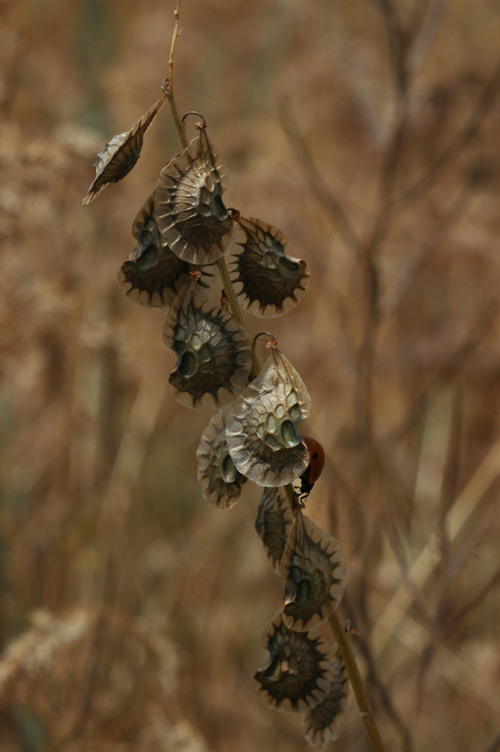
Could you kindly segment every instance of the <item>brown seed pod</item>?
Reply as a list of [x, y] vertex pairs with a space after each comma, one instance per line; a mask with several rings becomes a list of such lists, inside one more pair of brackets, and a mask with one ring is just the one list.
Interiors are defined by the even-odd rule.
[[171, 389], [176, 399], [183, 404], [196, 409], [216, 409], [230, 402], [246, 386], [251, 368], [251, 348], [245, 331], [229, 313], [213, 305], [203, 293], [199, 285], [191, 281], [181, 291], [172, 306], [166, 320], [163, 334], [164, 342], [178, 355], [178, 362], [169, 379]]
[[236, 294], [240, 296], [242, 306], [255, 316], [268, 317], [280, 316], [298, 303], [307, 290], [310, 276], [309, 268], [305, 261], [287, 255], [284, 250], [287, 240], [283, 232], [278, 228], [259, 219], [238, 217], [237, 222], [244, 232], [244, 241], [235, 240], [240, 246], [240, 250], [234, 254], [235, 259], [232, 264], [230, 272]]
[[203, 433], [197, 452], [198, 468], [198, 480], [202, 489], [203, 496], [220, 509], [228, 509], [236, 504], [241, 494], [242, 488], [247, 479], [237, 471], [229, 454], [225, 434], [225, 419], [223, 411], [219, 411], [210, 421]]
[[326, 697], [333, 679], [332, 649], [318, 630], [312, 630], [308, 632], [295, 632], [287, 628], [283, 621], [282, 612], [278, 612], [266, 629], [262, 639], [262, 645], [270, 652], [269, 664], [254, 674], [254, 685], [259, 696], [264, 703], [275, 710], [286, 712], [305, 712], [313, 709]]
[[255, 528], [262, 541], [265, 552], [270, 563], [276, 573], [280, 574], [280, 564], [293, 523], [293, 515], [284, 490], [280, 487], [269, 487], [264, 489], [258, 509]]
[[346, 582], [346, 564], [339, 542], [332, 536], [323, 531], [299, 511], [295, 515], [294, 524], [281, 563], [281, 575], [285, 582], [285, 603], [283, 619], [290, 629], [302, 631], [320, 624], [336, 610], [342, 598]]
[[91, 203], [108, 183], [121, 181], [132, 170], [139, 158], [142, 148], [144, 136], [153, 121], [165, 102], [165, 97], [161, 97], [140, 119], [131, 130], [114, 136], [100, 153], [94, 166], [96, 170], [96, 176], [82, 200], [83, 206]]
[[305, 738], [308, 743], [315, 747], [324, 747], [329, 741], [334, 741], [340, 737], [343, 729], [344, 716], [349, 690], [349, 684], [346, 673], [344, 662], [338, 649], [335, 654], [333, 666], [334, 670], [334, 677], [329, 691], [325, 698], [315, 708], [304, 715], [303, 723]]
[[161, 171], [156, 190], [155, 208], [159, 228], [162, 235], [172, 252], [181, 259], [192, 264], [204, 265], [213, 263], [223, 255], [229, 246], [233, 233], [233, 222], [222, 201], [222, 194], [228, 183], [227, 172], [203, 127], [198, 135], [180, 155], [173, 158]]
[[299, 374], [277, 348], [273, 347], [269, 357], [257, 377], [235, 401], [228, 413], [226, 430], [227, 442], [231, 456], [238, 471], [261, 486], [278, 486], [291, 483], [303, 473], [310, 461], [307, 448], [296, 426], [310, 414], [311, 399]]
[[154, 212], [154, 192], [148, 199], [134, 221], [132, 232], [138, 242], [129, 257], [119, 270], [117, 279], [120, 287], [129, 298], [140, 305], [151, 307], [167, 308], [176, 297], [180, 289], [189, 279], [189, 272], [194, 267], [182, 261], [169, 250], [159, 233]]

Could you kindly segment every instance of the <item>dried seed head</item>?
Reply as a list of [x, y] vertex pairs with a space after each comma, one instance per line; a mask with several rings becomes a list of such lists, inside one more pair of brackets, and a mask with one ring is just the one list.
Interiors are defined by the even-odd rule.
[[329, 691], [324, 700], [304, 716], [303, 724], [306, 741], [314, 747], [323, 747], [329, 742], [339, 738], [343, 730], [344, 714], [348, 696], [349, 686], [344, 663], [341, 654], [337, 651], [334, 658], [334, 677]]
[[181, 291], [172, 306], [166, 321], [163, 334], [164, 342], [178, 355], [178, 362], [169, 379], [173, 394], [179, 402], [195, 409], [215, 409], [230, 402], [246, 386], [251, 368], [251, 348], [245, 331], [230, 314], [215, 306], [206, 297], [197, 283], [189, 282]]
[[333, 669], [331, 648], [318, 630], [312, 630], [308, 632], [295, 632], [287, 628], [282, 619], [282, 612], [278, 612], [268, 626], [262, 638], [262, 644], [270, 653], [268, 665], [254, 674], [254, 685], [259, 696], [264, 703], [273, 709], [286, 712], [303, 712], [313, 709], [325, 698], [333, 680]]
[[221, 257], [229, 246], [233, 233], [233, 222], [222, 201], [222, 194], [228, 182], [227, 172], [203, 127], [182, 154], [173, 158], [162, 170], [158, 181], [155, 202], [157, 219], [160, 232], [173, 253], [183, 260], [193, 264], [204, 265], [213, 263]]
[[225, 433], [225, 419], [223, 411], [219, 411], [210, 421], [202, 436], [197, 452], [198, 468], [198, 480], [202, 489], [203, 496], [220, 509], [228, 509], [236, 504], [241, 494], [242, 488], [247, 479], [237, 471], [228, 451]]
[[285, 253], [286, 238], [281, 230], [258, 219], [241, 217], [237, 220], [244, 233], [244, 240], [234, 239], [240, 246], [240, 251], [234, 254], [235, 258], [231, 268], [231, 276], [236, 294], [240, 296], [242, 306], [255, 316], [275, 317], [283, 314], [298, 303], [307, 290], [310, 276], [308, 265], [303, 260], [294, 258]]
[[118, 272], [118, 284], [127, 296], [136, 303], [150, 307], [167, 308], [173, 301], [181, 288], [189, 280], [189, 273], [192, 268], [189, 264], [180, 260], [168, 249], [159, 232], [154, 213], [154, 192], [142, 208], [134, 221], [132, 232], [138, 243]]
[[165, 97], [161, 97], [140, 119], [131, 130], [114, 136], [99, 154], [95, 164], [96, 176], [82, 201], [83, 206], [91, 203], [109, 182], [120, 182], [132, 169], [139, 158], [143, 143], [144, 136], [149, 127], [164, 104]]
[[280, 574], [280, 565], [293, 522], [293, 516], [284, 489], [279, 487], [270, 487], [264, 489], [258, 509], [255, 528], [262, 541], [265, 552], [270, 563], [276, 573]]
[[294, 524], [281, 562], [281, 575], [285, 582], [285, 595], [284, 620], [288, 627], [294, 630], [306, 630], [321, 623], [335, 611], [342, 598], [346, 582], [346, 564], [339, 542], [332, 536], [322, 531], [307, 517], [298, 511], [295, 516]]
[[298, 424], [308, 416], [311, 408], [311, 400], [301, 377], [279, 350], [272, 348], [270, 356], [258, 376], [235, 401], [228, 413], [226, 431], [229, 450], [237, 469], [244, 475], [261, 486], [278, 486], [291, 483], [303, 473], [309, 462], [307, 449], [297, 428]]

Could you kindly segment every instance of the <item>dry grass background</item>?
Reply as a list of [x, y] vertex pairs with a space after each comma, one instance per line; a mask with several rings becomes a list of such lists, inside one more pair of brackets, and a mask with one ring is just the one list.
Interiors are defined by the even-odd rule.
[[[200, 109], [231, 174], [226, 204], [282, 227], [289, 239], [289, 252], [310, 261], [312, 288], [296, 310], [270, 324], [281, 348], [302, 374], [315, 404], [306, 430], [325, 444], [328, 464], [307, 505], [309, 516], [340, 539], [348, 562], [348, 585], [341, 612], [361, 634], [353, 640], [387, 748], [409, 752], [493, 752], [499, 748], [500, 680], [498, 513], [500, 454], [499, 244], [500, 6], [497, 0], [474, 3], [463, 0], [309, 0], [184, 0], [175, 74], [179, 109]], [[269, 712], [255, 695], [250, 675], [265, 661], [259, 637], [280, 603], [283, 588], [267, 564], [253, 527], [259, 493], [247, 487], [237, 508], [223, 513], [204, 502], [196, 482], [195, 450], [210, 413], [188, 411], [173, 400], [166, 387], [174, 356], [161, 344], [162, 313], [129, 303], [116, 287], [115, 274], [133, 246], [130, 226], [166, 160], [180, 148], [166, 107], [150, 131], [139, 164], [125, 182], [108, 188], [89, 209], [79, 204], [92, 178], [95, 155], [112, 135], [129, 128], [157, 97], [167, 66], [174, 3], [163, 0], [1, 0], [0, 5], [0, 349], [1, 386], [0, 631], [0, 751], [110, 752], [304, 750], [300, 718]], [[352, 697], [339, 750], [370, 749]], [[269, 327], [252, 321], [253, 332]]]

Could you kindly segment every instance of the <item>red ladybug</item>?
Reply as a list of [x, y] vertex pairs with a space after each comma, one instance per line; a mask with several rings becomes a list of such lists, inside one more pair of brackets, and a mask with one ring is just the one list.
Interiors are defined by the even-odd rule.
[[309, 495], [315, 483], [321, 475], [325, 462], [325, 453], [323, 448], [319, 442], [306, 435], [303, 439], [307, 447], [309, 455], [309, 465], [300, 477], [301, 486], [300, 487], [300, 497], [305, 498]]

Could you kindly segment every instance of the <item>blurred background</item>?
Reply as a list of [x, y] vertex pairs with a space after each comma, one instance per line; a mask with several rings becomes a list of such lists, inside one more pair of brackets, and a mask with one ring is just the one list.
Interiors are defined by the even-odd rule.
[[[324, 444], [328, 462], [306, 505], [309, 517], [340, 540], [348, 563], [348, 586], [339, 614], [359, 632], [351, 638], [387, 748], [406, 751], [489, 752], [500, 749], [499, 632], [500, 313], [498, 308], [500, 212], [500, 2], [496, 0], [309, 0], [183, 0], [174, 75], [179, 111], [200, 110], [231, 176], [225, 204], [278, 226], [288, 235], [288, 253], [308, 260], [312, 276], [309, 292], [293, 311], [274, 321], [248, 321], [252, 334], [269, 328], [308, 386], [314, 409], [304, 431]], [[175, 4], [170, 0], [0, 0], [0, 410], [1, 418], [0, 597], [0, 751], [209, 752], [305, 750], [301, 717], [269, 711], [254, 693], [251, 675], [267, 661], [259, 638], [282, 601], [283, 585], [269, 567], [254, 527], [259, 490], [247, 483], [238, 506], [224, 513], [203, 500], [196, 480], [196, 447], [212, 412], [189, 411], [174, 401], [166, 382], [176, 360], [161, 341], [164, 312], [136, 306], [117, 289], [116, 272], [135, 244], [130, 227], [167, 160], [181, 148], [166, 106], [147, 134], [140, 162], [124, 182], [108, 187], [89, 208], [79, 204], [94, 176], [93, 161], [111, 136], [129, 129], [156, 99], [167, 70]], [[352, 696], [338, 748], [349, 752], [371, 749]]]

